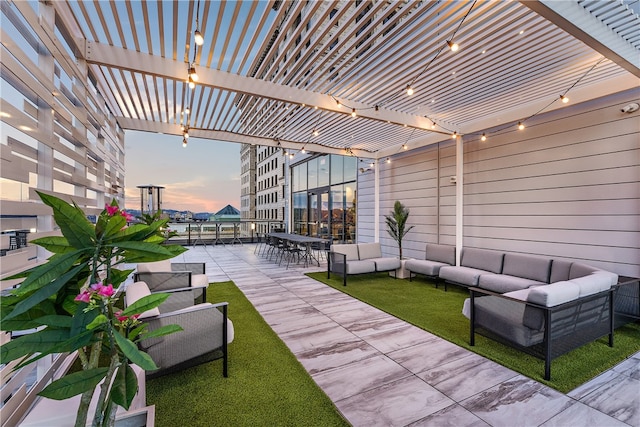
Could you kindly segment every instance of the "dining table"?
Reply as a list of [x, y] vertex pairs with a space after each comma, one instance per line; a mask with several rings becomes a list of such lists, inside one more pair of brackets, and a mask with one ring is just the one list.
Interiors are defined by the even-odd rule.
[[315, 261], [319, 267], [320, 266], [320, 262], [313, 252], [313, 244], [317, 243], [321, 244], [326, 243], [330, 240], [323, 238], [292, 233], [278, 232], [267, 233], [267, 237], [271, 237], [292, 243], [303, 249], [301, 257], [305, 259], [305, 267], [310, 262]]

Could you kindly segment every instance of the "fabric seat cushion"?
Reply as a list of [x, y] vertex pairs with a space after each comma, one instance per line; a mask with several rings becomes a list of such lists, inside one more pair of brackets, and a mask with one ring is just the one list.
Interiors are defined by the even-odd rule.
[[141, 273], [169, 272], [172, 271], [170, 258], [165, 260], [160, 261], [145, 263], [137, 263], [137, 271]]
[[[140, 299], [151, 294], [151, 293], [146, 283], [139, 281], [127, 285], [125, 293], [126, 302], [127, 306], [131, 305]], [[160, 315], [159, 307], [155, 307], [140, 314], [139, 319], [143, 319]]]
[[551, 268], [551, 259], [531, 255], [514, 253], [506, 253], [504, 256], [504, 261], [502, 273], [503, 274], [531, 280], [543, 283], [549, 283], [550, 272]]
[[366, 259], [374, 262], [376, 267], [376, 271], [386, 271], [395, 270], [401, 267], [401, 263], [400, 259], [393, 257], [381, 257], [379, 258]]
[[567, 302], [577, 299], [580, 295], [580, 286], [572, 281], [564, 281], [532, 288], [528, 295], [528, 301], [537, 304], [549, 307], [555, 306]]
[[448, 264], [449, 265], [455, 265], [456, 261], [456, 251], [454, 246], [428, 243], [426, 246], [425, 255], [425, 260]]
[[461, 266], [487, 271], [500, 274], [502, 273], [504, 253], [490, 250], [474, 248], [465, 248], [462, 252]]
[[444, 266], [440, 268], [439, 275], [441, 279], [468, 286], [477, 286], [480, 275], [488, 273], [487, 271], [474, 268], [457, 266]]
[[382, 257], [381, 247], [380, 243], [360, 243], [356, 246], [358, 246], [359, 260], [383, 258]]
[[420, 260], [410, 259], [405, 262], [405, 268], [411, 272], [422, 274], [429, 276], [437, 276], [441, 268], [441, 267], [448, 266], [446, 263], [428, 260]]
[[[524, 325], [523, 321], [526, 304], [521, 303], [496, 296], [475, 297], [475, 313], [476, 325], [486, 329], [510, 341], [515, 342], [520, 345], [526, 347], [537, 344], [543, 341], [544, 337], [543, 331], [533, 330]], [[470, 299], [466, 299], [463, 306], [463, 314], [470, 319]]]
[[346, 274], [358, 274], [376, 272], [376, 265], [374, 261], [370, 260], [353, 260], [346, 263]]
[[478, 287], [500, 293], [510, 292], [528, 288], [532, 286], [546, 285], [546, 283], [525, 278], [502, 274], [494, 274], [491, 273], [487, 274], [481, 274], [478, 283]]

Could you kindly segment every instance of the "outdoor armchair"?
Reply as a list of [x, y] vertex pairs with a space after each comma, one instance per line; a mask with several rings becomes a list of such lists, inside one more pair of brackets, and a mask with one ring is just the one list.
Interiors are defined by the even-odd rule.
[[198, 288], [196, 295], [196, 299], [200, 302], [206, 302], [206, 291], [209, 283], [207, 275], [205, 273], [205, 263], [173, 263], [169, 260], [137, 264], [137, 270], [134, 276], [134, 281], [144, 281], [152, 292], [164, 291], [172, 289], [189, 287]]
[[[228, 377], [228, 351], [227, 344], [234, 340], [234, 330], [232, 322], [227, 317], [228, 302], [215, 304], [207, 303], [193, 305], [195, 289], [190, 288], [161, 291], [172, 295], [159, 307], [146, 311], [140, 315], [139, 319], [147, 324], [148, 331], [152, 331], [163, 326], [175, 324], [180, 326], [184, 330], [156, 338], [151, 338], [138, 343], [139, 348], [149, 354], [158, 367], [156, 371], [147, 371], [147, 377], [155, 377], [180, 370], [221, 357], [223, 358], [223, 376]], [[147, 284], [139, 281], [128, 285], [126, 289], [126, 304], [129, 305], [141, 298], [151, 294]]]

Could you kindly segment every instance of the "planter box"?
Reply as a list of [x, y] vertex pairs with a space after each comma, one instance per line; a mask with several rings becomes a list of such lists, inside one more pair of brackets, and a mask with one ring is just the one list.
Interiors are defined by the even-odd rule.
[[[401, 260], [401, 266], [400, 268], [395, 270], [395, 277], [399, 279], [405, 279], [409, 278], [411, 273], [407, 270], [405, 268], [405, 262], [411, 258], [406, 258]], [[389, 276], [394, 276], [394, 272], [389, 272]]]

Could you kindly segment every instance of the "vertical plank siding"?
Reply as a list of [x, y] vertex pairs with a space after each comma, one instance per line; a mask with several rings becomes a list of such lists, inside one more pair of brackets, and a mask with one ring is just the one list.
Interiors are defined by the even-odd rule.
[[[488, 140], [482, 143], [478, 135], [464, 135], [464, 246], [535, 254], [585, 262], [628, 276], [640, 277], [640, 113], [627, 114], [619, 111], [624, 105], [639, 100], [640, 90], [632, 90], [540, 115], [527, 121], [525, 130], [519, 131], [513, 126], [487, 130]], [[455, 143], [450, 140], [424, 148], [394, 155], [390, 164], [382, 162], [377, 166], [380, 174], [380, 234], [384, 254], [397, 255], [396, 243], [387, 235], [384, 219], [396, 199], [402, 201], [411, 211], [409, 222], [415, 226], [402, 243], [407, 257], [423, 257], [425, 242], [455, 244], [455, 185], [449, 181], [455, 174]], [[359, 174], [359, 206], [358, 219], [361, 241], [371, 241], [373, 220], [373, 172]]]

